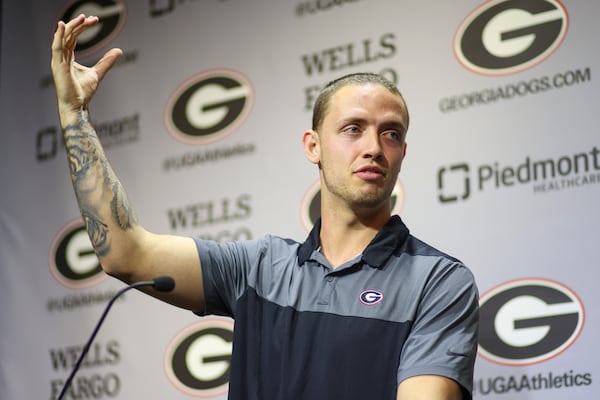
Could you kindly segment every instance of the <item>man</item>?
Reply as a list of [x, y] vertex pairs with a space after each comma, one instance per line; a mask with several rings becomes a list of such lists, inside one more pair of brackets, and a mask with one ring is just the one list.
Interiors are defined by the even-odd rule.
[[86, 227], [105, 272], [129, 283], [162, 275], [171, 275], [177, 284], [173, 294], [153, 294], [168, 302], [200, 313], [230, 315], [236, 320], [229, 395], [231, 399], [353, 399], [450, 400], [470, 398], [477, 331], [477, 291], [472, 274], [459, 262], [412, 237], [398, 216], [391, 216], [391, 194], [406, 152], [407, 108], [401, 95], [391, 83], [374, 74], [348, 75], [328, 85], [316, 101], [312, 128], [303, 133], [302, 142], [307, 159], [319, 167], [321, 186], [321, 218], [303, 244], [269, 235], [252, 241], [223, 244], [149, 232], [139, 224], [121, 184], [109, 164], [88, 117], [88, 105], [99, 84], [122, 52], [113, 48], [91, 69], [75, 63], [73, 51], [79, 34], [99, 21], [97, 17], [80, 16], [67, 23], [59, 22], [52, 45], [52, 67], [72, 181]]

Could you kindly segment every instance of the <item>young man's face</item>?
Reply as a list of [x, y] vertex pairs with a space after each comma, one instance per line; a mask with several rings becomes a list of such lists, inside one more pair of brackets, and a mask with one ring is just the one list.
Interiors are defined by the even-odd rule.
[[341, 88], [331, 98], [327, 113], [317, 134], [318, 140], [318, 160], [323, 178], [322, 196], [330, 196], [334, 201], [339, 200], [354, 207], [371, 209], [390, 206], [390, 199], [406, 150], [405, 137], [407, 122], [407, 112], [402, 99], [381, 85], [368, 84], [366, 85], [352, 85]]

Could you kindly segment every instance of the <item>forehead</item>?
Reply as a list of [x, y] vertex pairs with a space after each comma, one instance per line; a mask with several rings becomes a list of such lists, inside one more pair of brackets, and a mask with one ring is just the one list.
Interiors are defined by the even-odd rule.
[[370, 84], [354, 84], [342, 87], [334, 93], [330, 100], [328, 116], [335, 118], [341, 116], [338, 114], [359, 113], [363, 113], [371, 115], [376, 114], [394, 115], [401, 119], [406, 124], [408, 115], [406, 107], [404, 102], [400, 95], [379, 84]]

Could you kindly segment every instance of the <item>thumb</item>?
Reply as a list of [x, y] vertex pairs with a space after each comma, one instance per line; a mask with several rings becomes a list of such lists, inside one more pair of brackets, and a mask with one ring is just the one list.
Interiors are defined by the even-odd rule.
[[102, 80], [106, 74], [113, 66], [118, 59], [123, 53], [121, 49], [117, 48], [114, 48], [105, 53], [105, 55], [94, 65], [93, 69], [96, 71], [99, 80]]

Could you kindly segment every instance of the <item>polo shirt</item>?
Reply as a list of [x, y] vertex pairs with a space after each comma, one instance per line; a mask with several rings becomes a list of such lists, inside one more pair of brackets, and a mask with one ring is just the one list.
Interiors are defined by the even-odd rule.
[[398, 216], [393, 216], [361, 254], [334, 269], [320, 251], [320, 220], [303, 243], [268, 235], [258, 239], [240, 242], [220, 243], [196, 239], [202, 270], [206, 307], [200, 315], [213, 314], [231, 316], [235, 321], [233, 348], [229, 386], [229, 399], [240, 400], [396, 399], [397, 385], [411, 376], [430, 374], [444, 376], [459, 382], [466, 400], [471, 398], [473, 369], [477, 343], [478, 293], [472, 273], [459, 261], [414, 238]]

